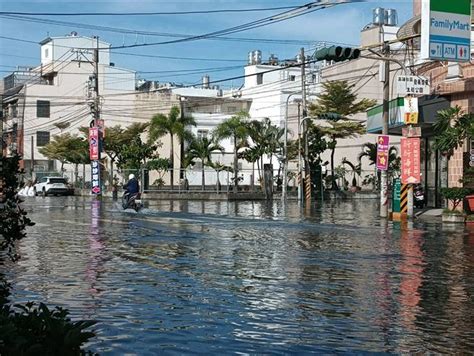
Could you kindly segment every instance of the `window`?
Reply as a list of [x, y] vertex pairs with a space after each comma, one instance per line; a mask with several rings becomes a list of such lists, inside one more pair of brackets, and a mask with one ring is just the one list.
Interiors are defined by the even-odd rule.
[[49, 118], [50, 116], [50, 101], [38, 100], [37, 101], [37, 117], [40, 118]]
[[230, 106], [227, 108], [227, 112], [229, 113], [233, 113], [237, 112], [237, 107], [235, 106]]
[[47, 145], [50, 141], [50, 133], [46, 131], [38, 131], [36, 136], [36, 143], [37, 147], [41, 147]]
[[47, 47], [45, 50], [45, 58], [48, 58], [49, 54], [49, 50]]
[[296, 80], [296, 76], [294, 75], [289, 75], [289, 81], [295, 81]]
[[207, 130], [197, 130], [197, 137], [198, 139], [203, 138], [207, 138], [208, 136], [209, 131]]
[[257, 74], [257, 85], [263, 84], [263, 73], [259, 74]]

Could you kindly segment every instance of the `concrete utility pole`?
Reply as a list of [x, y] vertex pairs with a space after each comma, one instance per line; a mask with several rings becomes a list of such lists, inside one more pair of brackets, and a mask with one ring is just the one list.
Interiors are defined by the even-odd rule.
[[[305, 138], [304, 154], [305, 164], [305, 198], [308, 204], [311, 200], [311, 191], [310, 170], [308, 156], [308, 151], [307, 128], [307, 123], [304, 119], [303, 133], [303, 137]], [[303, 118], [307, 117], [306, 87], [305, 74], [306, 59], [303, 47], [301, 49], [300, 55], [302, 60], [301, 73], [302, 97], [302, 108]], [[302, 185], [302, 179], [301, 182]]]
[[287, 147], [288, 135], [288, 119], [289, 113], [288, 115], [289, 99], [294, 95], [299, 93], [295, 92], [289, 94], [286, 100], [284, 128], [284, 142], [283, 157], [284, 161], [283, 172], [282, 198], [283, 201], [286, 201], [287, 197], [287, 191], [288, 177], [287, 179], [288, 171], [288, 151]]
[[[389, 111], [390, 89], [390, 61], [386, 60], [384, 61], [383, 102], [383, 114], [382, 135], [388, 135], [389, 121]], [[388, 218], [388, 174], [387, 170], [382, 170], [381, 173], [380, 200], [380, 217]], [[388, 43], [384, 41], [383, 48], [383, 53], [387, 58], [390, 52], [390, 47]]]

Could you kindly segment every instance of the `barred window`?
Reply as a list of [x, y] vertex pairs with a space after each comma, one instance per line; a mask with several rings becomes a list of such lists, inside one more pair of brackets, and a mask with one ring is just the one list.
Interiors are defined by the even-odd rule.
[[203, 138], [207, 138], [208, 136], [209, 131], [207, 130], [198, 130], [197, 133], [197, 137], [198, 139]]
[[50, 141], [50, 132], [44, 131], [37, 131], [36, 136], [36, 143], [37, 147], [41, 147], [47, 145]]
[[40, 118], [49, 118], [50, 116], [50, 101], [41, 100], [37, 100], [37, 117]]

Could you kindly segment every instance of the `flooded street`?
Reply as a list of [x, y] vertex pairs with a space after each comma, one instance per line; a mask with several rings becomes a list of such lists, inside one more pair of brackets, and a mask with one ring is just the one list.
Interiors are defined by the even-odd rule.
[[298, 354], [343, 352], [422, 353], [471, 353], [474, 349], [474, 227], [448, 226], [435, 222], [405, 224], [379, 221], [377, 201], [356, 201], [329, 203], [305, 213], [294, 201], [283, 207], [280, 202], [216, 202], [166, 201], [152, 202], [140, 213], [122, 211], [118, 203], [107, 200], [101, 202], [79, 197], [48, 197], [44, 198], [28, 198], [24, 204], [36, 225], [28, 230], [28, 236], [20, 244], [21, 261], [7, 266], [7, 278], [13, 283], [11, 299], [17, 302], [36, 300], [69, 308], [73, 318], [97, 319], [97, 337], [86, 347], [101, 354], [231, 354]]

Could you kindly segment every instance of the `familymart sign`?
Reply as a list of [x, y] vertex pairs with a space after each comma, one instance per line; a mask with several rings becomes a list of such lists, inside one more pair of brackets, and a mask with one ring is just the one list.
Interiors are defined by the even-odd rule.
[[471, 25], [471, 0], [422, 0], [422, 19], [421, 50], [422, 58], [426, 59], [463, 62], [470, 60]]

